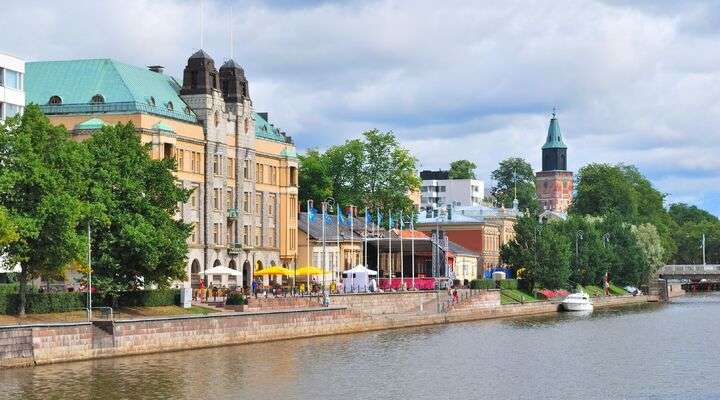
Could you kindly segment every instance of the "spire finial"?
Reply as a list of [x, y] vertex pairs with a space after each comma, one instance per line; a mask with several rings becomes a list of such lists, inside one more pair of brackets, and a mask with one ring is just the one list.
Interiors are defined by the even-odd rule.
[[554, 118], [556, 118], [556, 108], [555, 106], [553, 107], [552, 116]]
[[204, 46], [204, 1], [200, 0], [200, 50], [202, 50]]
[[234, 55], [233, 34], [233, 8], [231, 4], [230, 8], [229, 23], [229, 31], [230, 51], [230, 60], [234, 59]]

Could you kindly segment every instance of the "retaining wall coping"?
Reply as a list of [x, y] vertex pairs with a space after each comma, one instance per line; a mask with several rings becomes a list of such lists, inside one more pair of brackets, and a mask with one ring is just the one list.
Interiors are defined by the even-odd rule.
[[33, 324], [11, 325], [6, 325], [0, 326], [0, 330], [26, 329], [33, 328], [47, 328], [58, 327], [79, 326], [92, 325], [92, 322], [88, 321], [84, 321], [80, 322], [54, 323], [41, 323]]
[[185, 315], [158, 317], [151, 317], [132, 319], [113, 320], [116, 323], [131, 323], [138, 322], [159, 321], [180, 320], [203, 319], [221, 317], [234, 317], [238, 316], [243, 317], [248, 317], [261, 315], [284, 314], [304, 313], [322, 311], [335, 311], [349, 309], [345, 306], [331, 306], [327, 307], [322, 307], [295, 309], [258, 311], [240, 312], [223, 312], [211, 313], [204, 315]]

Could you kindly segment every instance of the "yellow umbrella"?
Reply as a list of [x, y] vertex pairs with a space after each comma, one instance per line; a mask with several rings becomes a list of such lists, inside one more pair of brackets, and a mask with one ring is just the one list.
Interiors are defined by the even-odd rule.
[[256, 270], [254, 274], [255, 276], [262, 275], [281, 275], [288, 276], [293, 274], [294, 273], [290, 270], [281, 266], [271, 266], [271, 267], [257, 271]]
[[299, 268], [294, 272], [298, 275], [322, 275], [324, 271], [320, 268], [311, 266], [306, 266], [304, 267]]

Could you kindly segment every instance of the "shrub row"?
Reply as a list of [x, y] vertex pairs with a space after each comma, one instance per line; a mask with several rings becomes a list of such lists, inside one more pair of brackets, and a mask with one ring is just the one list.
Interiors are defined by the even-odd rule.
[[[84, 293], [72, 292], [59, 292], [57, 293], [26, 293], [26, 306], [25, 311], [29, 314], [38, 314], [70, 311], [86, 308], [86, 296]], [[0, 314], [18, 314], [19, 294], [13, 293], [0, 293]]]
[[518, 280], [516, 279], [506, 279], [500, 281], [500, 288], [503, 289], [518, 289]]
[[229, 305], [243, 305], [247, 304], [247, 300], [243, 294], [238, 292], [232, 292], [227, 295], [226, 304]]
[[[156, 289], [158, 290], [134, 291], [127, 291], [120, 293], [117, 298], [116, 307], [151, 307], [176, 305], [180, 303], [180, 289]], [[109, 307], [113, 307], [113, 299], [109, 296], [105, 296], [102, 301], [102, 304]]]
[[470, 285], [471, 289], [495, 289], [496, 287], [495, 283], [493, 280], [487, 279], [475, 279], [471, 281]]

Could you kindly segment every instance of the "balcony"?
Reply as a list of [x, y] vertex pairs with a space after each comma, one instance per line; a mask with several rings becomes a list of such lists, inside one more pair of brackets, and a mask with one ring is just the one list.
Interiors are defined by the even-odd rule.
[[227, 250], [229, 255], [237, 255], [241, 253], [243, 251], [248, 251], [253, 249], [253, 247], [249, 245], [245, 245], [241, 243], [231, 243], [233, 244], [229, 244]]
[[228, 208], [227, 211], [227, 218], [231, 220], [237, 220], [239, 216], [239, 210], [235, 208]]

